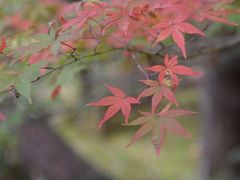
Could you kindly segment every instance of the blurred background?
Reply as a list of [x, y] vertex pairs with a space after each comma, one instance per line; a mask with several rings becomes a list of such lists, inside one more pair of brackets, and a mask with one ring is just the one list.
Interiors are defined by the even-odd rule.
[[[150, 137], [146, 137], [130, 148], [125, 148], [136, 129], [120, 126], [123, 117], [119, 114], [106, 124], [101, 130], [97, 130], [97, 125], [104, 112], [104, 108], [95, 108], [87, 107], [86, 104], [109, 94], [103, 84], [106, 82], [123, 89], [130, 95], [134, 96], [144, 88], [138, 81], [143, 76], [131, 61], [126, 58], [120, 58], [117, 62], [115, 57], [122, 57], [121, 53], [117, 53], [107, 56], [102, 56], [100, 61], [93, 59], [88, 68], [84, 68], [78, 73], [62, 76], [60, 81], [65, 81], [66, 85], [62, 87], [59, 95], [53, 100], [50, 95], [55, 87], [50, 80], [43, 80], [33, 86], [33, 104], [29, 104], [24, 98], [17, 99], [7, 94], [1, 97], [0, 111], [6, 116], [6, 120], [0, 123], [0, 180], [76, 180], [81, 179], [158, 180], [202, 180], [219, 179], [236, 180], [240, 179], [240, 44], [240, 27], [231, 27], [215, 23], [206, 30], [207, 39], [197, 39], [188, 46], [189, 60], [180, 62], [206, 73], [203, 78], [184, 78], [181, 82], [181, 86], [177, 92], [176, 96], [182, 108], [198, 112], [196, 116], [182, 118], [178, 119], [192, 134], [192, 138], [186, 139], [169, 134], [159, 157], [155, 155], [151, 142]], [[16, 34], [20, 37], [19, 41], [26, 36], [25, 31], [29, 26], [40, 25], [54, 19], [54, 15], [62, 5], [69, 2], [48, 0], [39, 1], [35, 0], [0, 0], [0, 34], [9, 35]], [[240, 15], [231, 15], [230, 20], [240, 24]], [[141, 107], [141, 111], [147, 111], [149, 99], [146, 99], [146, 105]], [[147, 64], [146, 57], [140, 56], [140, 61], [143, 65]], [[132, 114], [131, 119], [138, 116], [138, 114]]]

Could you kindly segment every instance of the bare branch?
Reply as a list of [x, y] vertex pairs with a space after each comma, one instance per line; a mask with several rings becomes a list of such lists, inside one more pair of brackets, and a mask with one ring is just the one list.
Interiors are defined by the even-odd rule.
[[132, 53], [131, 56], [135, 64], [140, 71], [141, 72], [143, 73], [146, 79], [149, 79], [149, 75], [141, 65], [140, 63], [139, 65], [139, 63], [135, 55], [135, 54]]

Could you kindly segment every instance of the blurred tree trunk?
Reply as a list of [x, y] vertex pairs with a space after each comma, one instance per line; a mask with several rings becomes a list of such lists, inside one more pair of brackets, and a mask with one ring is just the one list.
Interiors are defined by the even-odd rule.
[[202, 168], [202, 176], [201, 180], [223, 179], [226, 180], [240, 180], [240, 43], [237, 46], [231, 47], [221, 52], [213, 54], [210, 60], [212, 62], [211, 67], [206, 74], [204, 82], [201, 86], [202, 90], [201, 105], [203, 117], [203, 145]]
[[30, 173], [33, 180], [40, 178], [46, 180], [105, 180], [109, 178], [98, 171], [85, 161], [84, 158], [77, 156], [62, 140], [44, 121], [47, 117], [43, 117], [36, 120], [30, 120], [25, 123], [20, 129], [19, 136], [20, 140], [19, 145], [19, 152], [20, 160], [25, 168]]

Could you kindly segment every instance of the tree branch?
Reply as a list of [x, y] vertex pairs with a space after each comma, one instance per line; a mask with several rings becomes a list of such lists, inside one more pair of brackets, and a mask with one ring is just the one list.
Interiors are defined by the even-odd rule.
[[[87, 58], [96, 56], [111, 52], [118, 50], [120, 49], [113, 48], [106, 50], [98, 52], [96, 52], [80, 57], [79, 58], [75, 56], [75, 54], [76, 48], [74, 48], [69, 45], [65, 44], [67, 46], [72, 48], [71, 56], [73, 59], [73, 60], [69, 62], [62, 65], [60, 65], [56, 67], [44, 67], [40, 69], [49, 69], [50, 71], [43, 75], [39, 76], [35, 79], [31, 81], [31, 84], [35, 83], [44, 78], [50, 75], [59, 70], [63, 69], [63, 68], [72, 64], [79, 61], [83, 60]], [[14, 95], [18, 98], [20, 95], [15, 87], [16, 86], [11, 85], [11, 86], [5, 89], [0, 92], [0, 95], [10, 92], [14, 93]]]
[[[163, 58], [165, 54], [162, 54], [158, 51], [154, 52], [148, 52], [143, 50], [137, 49], [138, 48], [132, 46], [128, 46], [120, 48], [111, 48], [107, 50], [101, 51], [99, 52], [95, 51], [92, 53], [79, 57], [76, 56], [75, 53], [77, 49], [65, 43], [61, 43], [64, 45], [70, 48], [71, 48], [72, 52], [70, 54], [73, 59], [73, 60], [62, 65], [55, 67], [44, 67], [40, 69], [45, 69], [50, 70], [50, 71], [43, 75], [38, 77], [30, 82], [32, 83], [32, 84], [37, 82], [42, 79], [65, 67], [70, 65], [76, 62], [83, 60], [87, 58], [92, 57], [111, 52], [120, 50], [122, 51], [126, 50], [130, 52], [133, 52], [149, 56], [155, 56]], [[225, 38], [221, 38], [213, 40], [211, 44], [207, 43], [203, 41], [198, 41], [191, 46], [190, 52], [194, 52], [190, 54], [189, 53], [188, 58], [193, 58], [197, 56], [214, 52], [220, 51], [233, 46], [240, 44], [240, 37], [230, 37]], [[132, 55], [135, 64], [139, 70], [143, 73], [147, 80], [148, 79], [153, 75], [147, 73], [144, 69], [138, 62], [135, 55]], [[10, 87], [8, 87], [0, 92], [0, 95], [10, 92], [11, 92], [18, 98], [20, 95], [17, 90], [12, 84]], [[166, 51], [170, 51], [175, 48], [176, 48], [176, 46], [167, 47], [167, 48], [161, 51], [163, 53]]]

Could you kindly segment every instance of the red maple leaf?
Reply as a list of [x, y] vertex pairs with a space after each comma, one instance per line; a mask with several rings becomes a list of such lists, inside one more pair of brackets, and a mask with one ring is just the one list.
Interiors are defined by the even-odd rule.
[[204, 36], [204, 33], [192, 25], [188, 23], [184, 22], [186, 20], [187, 16], [181, 16], [177, 18], [168, 22], [161, 22], [155, 25], [153, 28], [154, 31], [159, 32], [158, 36], [157, 34], [157, 38], [156, 43], [157, 43], [164, 40], [170, 36], [171, 35], [174, 41], [181, 50], [183, 54], [183, 55], [186, 59], [185, 41], [184, 37], [182, 33], [194, 34], [198, 34]]
[[200, 17], [201, 16], [205, 19], [211, 20], [212, 21], [226, 24], [234, 26], [238, 26], [239, 25], [226, 19], [218, 16], [213, 15], [209, 13], [208, 14], [206, 13], [200, 13]]
[[142, 91], [138, 97], [138, 99], [142, 99], [140, 98], [145, 97], [152, 96], [152, 112], [154, 113], [160, 102], [162, 101], [163, 97], [164, 97], [170, 101], [178, 106], [178, 103], [172, 91], [166, 86], [162, 83], [161, 85], [158, 81], [150, 80], [143, 80], [140, 82], [142, 82], [150, 87]]
[[6, 42], [5, 38], [2, 38], [1, 43], [0, 50], [0, 54], [2, 54], [7, 45], [6, 46]]
[[60, 94], [61, 90], [61, 86], [59, 85], [55, 87], [51, 94], [51, 99], [54, 100], [55, 100], [58, 95]]
[[[189, 11], [192, 11], [194, 15], [193, 18], [199, 21], [208, 20], [212, 21], [236, 26], [237, 24], [228, 20], [228, 19], [225, 17], [231, 13], [237, 13], [237, 11], [232, 10], [220, 9], [216, 9], [214, 5], [213, 7], [211, 4], [215, 4], [215, 6], [218, 2], [219, 1], [214, 2], [206, 3], [208, 2], [204, 2], [197, 0], [199, 1], [194, 1], [193, 6], [191, 6], [191, 10]], [[226, 5], [231, 2], [224, 2]]]
[[151, 67], [147, 68], [146, 69], [151, 71], [159, 73], [159, 74], [158, 78], [160, 83], [163, 83], [164, 78], [168, 75], [171, 77], [172, 82], [175, 88], [176, 87], [177, 87], [179, 83], [179, 79], [178, 79], [177, 75], [196, 76], [198, 76], [202, 75], [202, 73], [194, 71], [190, 68], [185, 66], [179, 65], [178, 66], [178, 61], [176, 56], [173, 57], [169, 59], [169, 57], [167, 54], [164, 59], [164, 66], [160, 65], [155, 65]]
[[76, 10], [77, 16], [69, 20], [65, 23], [63, 25], [60, 29], [60, 31], [64, 31], [69, 28], [73, 26], [73, 25], [77, 25], [78, 30], [79, 29], [87, 22], [89, 18], [93, 18], [94, 16], [98, 15], [99, 12], [103, 11], [106, 5], [106, 3], [102, 3], [86, 2], [81, 4], [82, 9], [79, 10], [79, 9]]
[[133, 97], [126, 97], [125, 93], [121, 90], [115, 87], [105, 84], [105, 85], [114, 96], [109, 96], [102, 99], [96, 102], [90, 103], [87, 105], [94, 106], [109, 106], [104, 116], [100, 121], [99, 124], [99, 128], [108, 120], [112, 117], [119, 111], [121, 110], [125, 118], [125, 123], [128, 123], [129, 116], [131, 111], [131, 104], [138, 104], [140, 103], [139, 100]]
[[114, 31], [111, 31], [113, 40], [111, 40], [111, 44], [116, 44], [116, 38], [117, 36], [117, 41], [121, 40], [126, 39], [124, 45], [130, 40], [134, 38], [135, 37], [143, 36], [144, 34], [144, 27], [148, 24], [147, 22], [149, 10], [149, 5], [146, 3], [141, 2], [137, 3], [137, 2], [133, 3], [133, 1], [129, 0], [127, 1], [112, 1], [111, 8], [107, 9], [106, 13], [106, 17], [104, 21], [104, 26], [108, 28], [113, 27], [115, 28]]
[[140, 112], [143, 116], [138, 118], [135, 120], [127, 124], [128, 125], [141, 125], [141, 126], [136, 132], [133, 136], [130, 142], [127, 146], [128, 147], [135, 143], [137, 141], [150, 132], [152, 132], [152, 143], [158, 156], [160, 153], [161, 146], [163, 145], [166, 135], [167, 132], [173, 133], [184, 137], [191, 137], [191, 134], [184, 128], [182, 126], [176, 119], [176, 117], [187, 115], [195, 114], [195, 112], [190, 111], [181, 109], [169, 110], [170, 106], [170, 104], [169, 104], [159, 113]]

